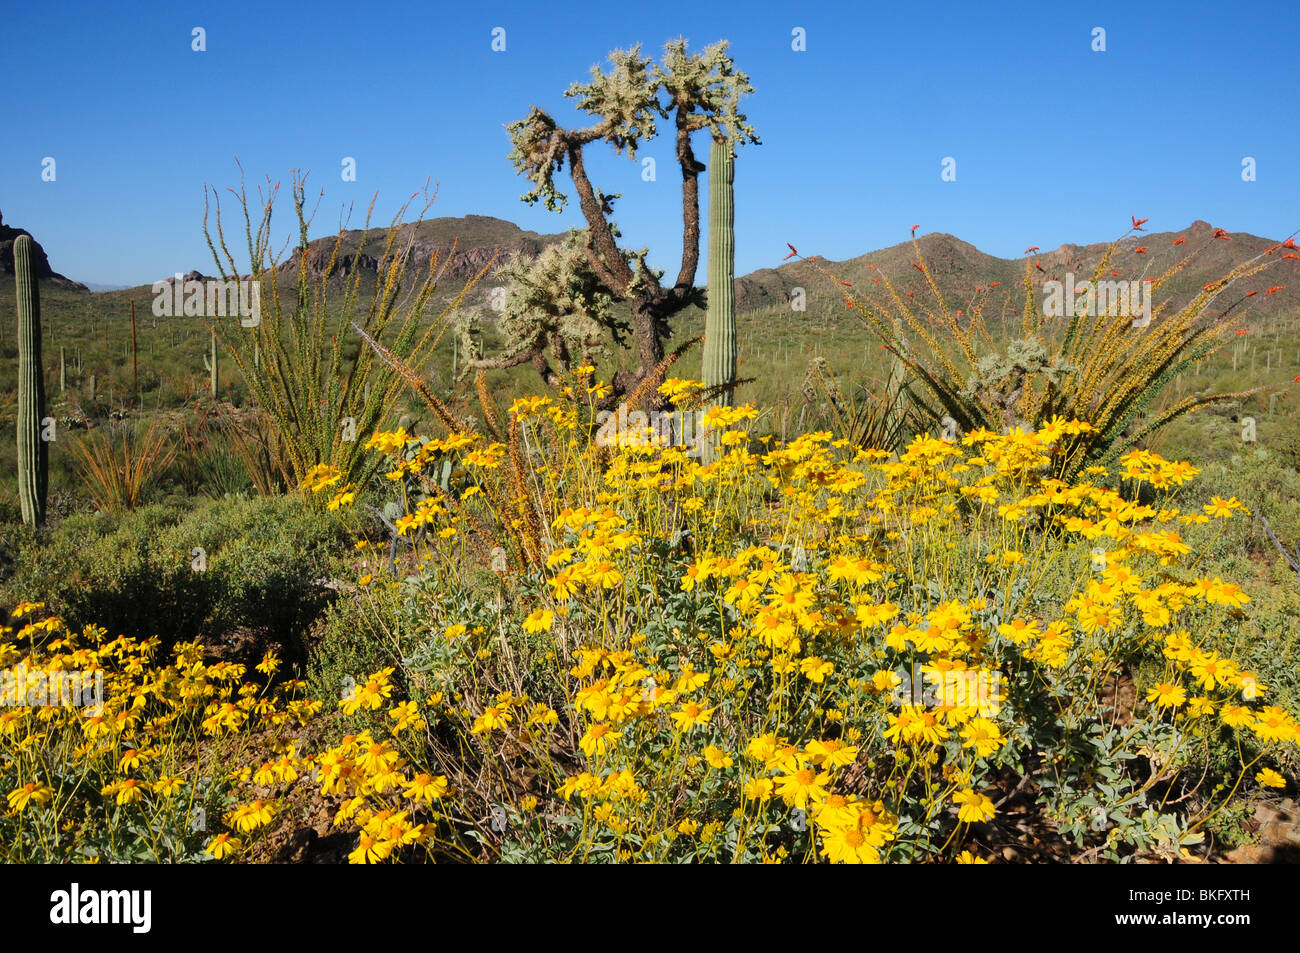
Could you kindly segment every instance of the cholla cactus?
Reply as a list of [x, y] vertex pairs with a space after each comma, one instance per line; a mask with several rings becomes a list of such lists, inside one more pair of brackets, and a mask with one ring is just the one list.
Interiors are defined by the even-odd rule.
[[1045, 382], [1049, 394], [1059, 389], [1065, 376], [1077, 370], [1074, 366], [1050, 360], [1045, 345], [1037, 338], [1010, 340], [1005, 354], [992, 353], [980, 358], [960, 395], [965, 399], [986, 398], [1000, 408], [1005, 426], [1012, 427], [1023, 424], [1020, 405], [1025, 394], [1026, 383], [1038, 378]]
[[[589, 83], [571, 85], [565, 93], [596, 121], [590, 126], [566, 130], [542, 108], [534, 106], [527, 117], [507, 126], [512, 144], [510, 159], [532, 187], [520, 198], [530, 204], [541, 200], [549, 210], [560, 211], [568, 201], [555, 176], [567, 164], [586, 224], [587, 239], [581, 247], [591, 270], [615, 301], [628, 303], [630, 342], [636, 353], [636, 366], [615, 372], [604, 401], [607, 406], [634, 395], [653, 404], [661, 399], [655, 388], [665, 360], [665, 342], [672, 334], [668, 319], [700, 301], [695, 279], [700, 253], [699, 176], [706, 168], [695, 156], [690, 136], [699, 130], [729, 142], [732, 149], [760, 141], [738, 105], [753, 90], [745, 74], [735, 69], [724, 40], [691, 54], [683, 38], [666, 43], [661, 66], [641, 54], [639, 45], [610, 53], [608, 72], [593, 66]], [[656, 118], [670, 120], [676, 138], [672, 151], [681, 175], [682, 247], [680, 262], [667, 286], [662, 283], [663, 272], [646, 265], [647, 251], [632, 252], [619, 247], [620, 233], [612, 218], [615, 195], [601, 192], [590, 180], [582, 150], [600, 140], [635, 160], [639, 147], [657, 135]], [[615, 335], [615, 344], [624, 344], [622, 333]]]
[[578, 365], [592, 363], [606, 355], [605, 332], [609, 329], [617, 340], [623, 328], [613, 315], [612, 298], [591, 270], [584, 251], [585, 232], [572, 230], [564, 241], [547, 247], [531, 262], [516, 254], [496, 272], [496, 277], [505, 287], [504, 305], [497, 318], [498, 328], [504, 338], [504, 353], [485, 359], [470, 332], [483, 320], [480, 315], [469, 311], [456, 321], [465, 355], [463, 373], [531, 364], [549, 386], [560, 386], [561, 377]]

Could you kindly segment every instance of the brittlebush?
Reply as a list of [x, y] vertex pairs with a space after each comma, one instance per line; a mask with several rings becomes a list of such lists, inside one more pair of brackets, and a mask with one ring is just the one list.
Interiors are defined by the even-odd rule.
[[[954, 442], [920, 436], [898, 456], [856, 449], [816, 432], [779, 447], [747, 434], [754, 407], [709, 410], [708, 454], [647, 439], [602, 446], [576, 401], [535, 398], [511, 408], [513, 448], [467, 432], [424, 441], [402, 431], [374, 435], [370, 448], [389, 457], [388, 478], [404, 511], [393, 527], [413, 552], [395, 575], [381, 563], [360, 579], [360, 600], [394, 624], [395, 665], [348, 678], [336, 700], [348, 734], [300, 760], [292, 785], [308, 785], [334, 805], [334, 826], [353, 832], [352, 862], [412, 860], [974, 862], [1019, 837], [1006, 808], [1081, 857], [1189, 856], [1216, 813], [1257, 786], [1282, 786], [1293, 772], [1300, 729], [1259, 678], [1233, 662], [1231, 647], [1246, 625], [1250, 597], [1237, 585], [1197, 573], [1198, 554], [1243, 506], [1229, 498], [1183, 513], [1177, 495], [1198, 470], [1141, 450], [1126, 455], [1115, 473], [1093, 468], [1063, 482], [1089, 425], [1057, 419], [1034, 432], [973, 432]], [[243, 806], [213, 853], [241, 857], [239, 822], [262, 824], [256, 805], [288, 784], [267, 765], [230, 794]], [[1208, 750], [1229, 743], [1239, 758], [1228, 776], [1202, 784]], [[322, 469], [311, 486], [344, 508], [353, 490]], [[43, 780], [11, 757], [2, 777], [9, 787]], [[441, 484], [424, 473], [455, 453], [455, 476]], [[4, 737], [21, 742], [33, 719], [26, 713]], [[1130, 678], [1138, 680], [1132, 705], [1113, 704]]]

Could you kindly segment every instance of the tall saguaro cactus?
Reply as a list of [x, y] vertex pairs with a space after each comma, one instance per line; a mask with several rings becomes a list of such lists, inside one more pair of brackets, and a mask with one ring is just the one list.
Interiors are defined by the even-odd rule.
[[215, 330], [211, 335], [209, 350], [209, 354], [204, 356], [203, 361], [205, 369], [209, 372], [211, 394], [215, 398], [218, 392], [219, 380], [219, 362]]
[[41, 430], [45, 407], [45, 396], [41, 350], [41, 335], [39, 297], [30, 236], [20, 234], [14, 242], [15, 270], [17, 294], [19, 365], [17, 427], [18, 476], [21, 516], [27, 525], [36, 526], [44, 522], [48, 487], [48, 446], [42, 438]]
[[[734, 159], [731, 140], [714, 136], [711, 143], [709, 167], [709, 208], [708, 287], [705, 338], [702, 355], [703, 382], [710, 388], [726, 384], [735, 378], [738, 352], [734, 304], [735, 241], [734, 232]], [[729, 406], [734, 396], [730, 388], [716, 402]]]

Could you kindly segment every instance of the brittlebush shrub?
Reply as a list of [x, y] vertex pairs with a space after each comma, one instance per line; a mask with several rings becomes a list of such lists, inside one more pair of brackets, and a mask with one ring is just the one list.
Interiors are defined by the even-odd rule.
[[[344, 704], [359, 729], [325, 754], [324, 790], [340, 799], [340, 821], [357, 828], [357, 861], [403, 856], [402, 833], [424, 816], [455, 816], [455, 850], [467, 856], [565, 860], [973, 859], [1002, 825], [999, 809], [1013, 794], [1029, 801], [1038, 819], [1078, 851], [1114, 860], [1151, 852], [1183, 857], [1225, 804], [1294, 770], [1296, 720], [1269, 700], [1261, 677], [1232, 661], [1231, 648], [1248, 619], [1250, 597], [1233, 583], [1197, 574], [1197, 556], [1244, 507], [1230, 498], [1183, 513], [1176, 498], [1198, 470], [1144, 451], [1128, 454], [1115, 474], [1092, 468], [1072, 484], [1059, 480], [1088, 425], [1057, 420], [1035, 432], [971, 433], [960, 444], [920, 437], [899, 457], [857, 450], [814, 432], [780, 449], [753, 443], [744, 430], [753, 408], [711, 410], [722, 448], [707, 466], [681, 447], [586, 445], [577, 407], [534, 398], [514, 405], [510, 444], [488, 444], [473, 433], [422, 442], [402, 432], [377, 435], [371, 445], [388, 453], [408, 513], [396, 526], [415, 542], [419, 570], [399, 580], [378, 575], [367, 582], [404, 606], [398, 665], [364, 676]], [[444, 495], [419, 475], [424, 461], [455, 445], [468, 475]], [[497, 598], [485, 600], [471, 574], [488, 546], [513, 558]], [[1200, 781], [1209, 750], [1230, 740], [1238, 755], [1228, 772]], [[1109, 709], [1110, 688], [1139, 676], [1134, 710]], [[1107, 487], [1120, 481], [1154, 491], [1143, 506]]]
[[[505, 444], [465, 432], [430, 441], [400, 431], [372, 436], [404, 513], [393, 523], [406, 548], [397, 565], [374, 558], [358, 578], [358, 606], [372, 606], [393, 664], [343, 675], [325, 703], [345, 720], [332, 743], [288, 749], [285, 737], [259, 763], [231, 764], [227, 830], [210, 829], [209, 852], [238, 859], [306, 785], [332, 805], [334, 825], [354, 838], [349, 860], [978, 862], [1029, 824], [1077, 858], [1185, 857], [1207, 848], [1203, 833], [1249, 793], [1294, 779], [1299, 727], [1261, 678], [1232, 657], [1253, 605], [1237, 584], [1198, 573], [1199, 556], [1242, 510], [1234, 498], [1183, 511], [1178, 496], [1197, 468], [1134, 451], [1110, 474], [1091, 467], [1069, 483], [1058, 479], [1086, 425], [1056, 419], [1033, 432], [972, 432], [957, 444], [921, 436], [899, 455], [859, 450], [812, 432], [781, 448], [749, 438], [750, 406], [709, 410], [717, 435], [705, 464], [687, 448], [592, 442], [583, 406], [540, 398], [515, 402]], [[346, 512], [351, 494], [337, 472], [318, 467], [309, 487]], [[12, 758], [0, 777], [10, 790], [48, 783], [31, 759]], [[425, 469], [452, 450], [462, 463], [444, 491]], [[37, 728], [28, 711], [1, 734], [13, 746]], [[1215, 776], [1204, 773], [1210, 746], [1236, 754]], [[1141, 504], [1109, 488], [1122, 480], [1155, 491]], [[666, 382], [670, 398], [690, 385]]]

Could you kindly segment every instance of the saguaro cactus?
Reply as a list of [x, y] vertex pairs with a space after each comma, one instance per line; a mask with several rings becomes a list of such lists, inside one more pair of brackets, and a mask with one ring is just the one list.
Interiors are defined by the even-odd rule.
[[[709, 387], [719, 387], [735, 378], [738, 350], [734, 306], [734, 157], [730, 140], [716, 137], [712, 140], [708, 170], [709, 192], [708, 297], [702, 363], [704, 383]], [[729, 406], [734, 396], [730, 388], [716, 402]]]
[[215, 330], [211, 335], [209, 350], [209, 354], [204, 356], [203, 360], [205, 369], [209, 371], [211, 393], [215, 399], [218, 392], [219, 376], [219, 369], [217, 345]]
[[44, 522], [48, 487], [48, 446], [42, 438], [42, 423], [45, 407], [45, 397], [41, 345], [39, 294], [32, 252], [32, 239], [26, 235], [19, 235], [14, 244], [15, 268], [17, 295], [19, 368], [17, 426], [18, 478], [21, 516], [27, 525], [36, 526]]

